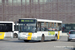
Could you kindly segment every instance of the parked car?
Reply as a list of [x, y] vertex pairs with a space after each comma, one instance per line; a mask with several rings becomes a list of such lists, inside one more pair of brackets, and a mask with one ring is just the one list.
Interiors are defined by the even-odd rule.
[[68, 36], [68, 41], [70, 41], [74, 39], [75, 41], [75, 30], [70, 30]]

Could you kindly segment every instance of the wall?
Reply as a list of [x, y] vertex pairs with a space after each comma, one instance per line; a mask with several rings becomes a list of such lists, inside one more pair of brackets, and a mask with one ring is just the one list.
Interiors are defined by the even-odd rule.
[[16, 21], [20, 18], [30, 18], [28, 17], [33, 18], [40, 18], [54, 20], [62, 20], [64, 24], [65, 23], [75, 23], [75, 0], [0, 0], [0, 20], [4, 20], [3, 21], [5, 20], [10, 21], [11, 20], [15, 22]]

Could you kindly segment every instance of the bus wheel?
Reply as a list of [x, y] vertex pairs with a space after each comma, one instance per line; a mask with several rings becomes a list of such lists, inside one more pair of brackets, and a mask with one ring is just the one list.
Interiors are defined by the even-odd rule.
[[57, 34], [54, 38], [55, 41], [57, 41]]
[[45, 38], [44, 35], [42, 35], [41, 42], [44, 42]]
[[15, 32], [14, 37], [14, 38], [18, 38], [18, 36]]
[[70, 41], [72, 40], [68, 38], [68, 41]]
[[29, 42], [31, 40], [24, 40], [24, 42]]

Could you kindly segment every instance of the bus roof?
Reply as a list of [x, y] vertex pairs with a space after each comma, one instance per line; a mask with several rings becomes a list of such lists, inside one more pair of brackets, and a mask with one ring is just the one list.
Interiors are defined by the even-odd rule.
[[62, 21], [55, 20], [51, 20], [43, 19], [37, 19], [37, 21], [42, 22], [53, 22], [58, 23], [62, 23]]
[[43, 19], [31, 18], [19, 18], [22, 19], [35, 19], [39, 22], [53, 22], [58, 23], [62, 23], [62, 21], [56, 20], [55, 20]]
[[0, 23], [15, 23], [12, 21], [0, 21]]

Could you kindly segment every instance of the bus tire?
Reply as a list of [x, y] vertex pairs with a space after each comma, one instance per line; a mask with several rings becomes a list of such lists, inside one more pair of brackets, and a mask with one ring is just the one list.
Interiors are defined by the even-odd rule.
[[68, 41], [70, 41], [72, 40], [68, 38]]
[[18, 38], [18, 37], [17, 33], [14, 33], [14, 38]]
[[54, 40], [57, 41], [57, 35], [55, 35]]
[[24, 42], [29, 42], [31, 40], [24, 40]]
[[43, 36], [42, 34], [41, 41], [42, 42], [44, 42], [45, 38], [44, 34]]

